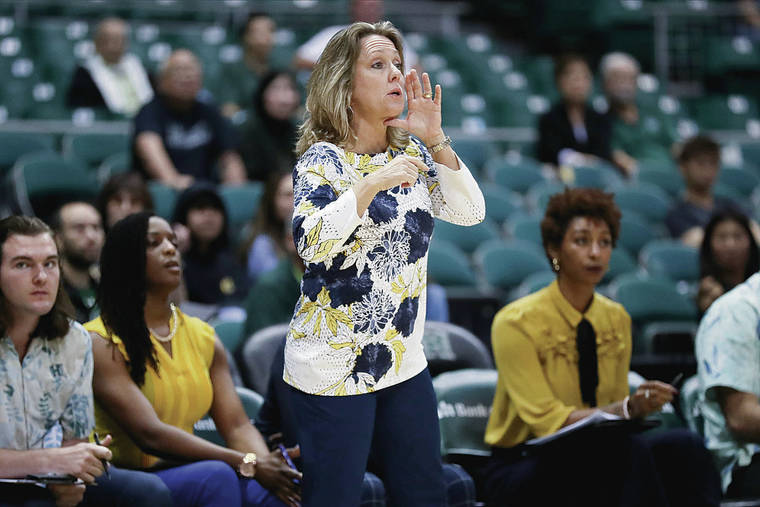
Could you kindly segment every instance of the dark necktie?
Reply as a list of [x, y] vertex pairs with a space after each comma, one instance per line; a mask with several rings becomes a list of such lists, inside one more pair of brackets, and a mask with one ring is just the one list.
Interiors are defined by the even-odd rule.
[[596, 342], [596, 336], [593, 327], [585, 318], [578, 324], [576, 342], [579, 356], [578, 361], [579, 376], [582, 398], [583, 402], [592, 407], [597, 406], [596, 395], [596, 390], [599, 381]]

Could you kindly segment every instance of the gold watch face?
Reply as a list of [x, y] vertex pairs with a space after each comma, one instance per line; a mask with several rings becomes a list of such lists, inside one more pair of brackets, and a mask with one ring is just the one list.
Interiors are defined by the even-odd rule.
[[250, 464], [248, 463], [255, 465], [257, 460], [256, 454], [254, 453], [246, 453], [243, 458], [243, 463]]

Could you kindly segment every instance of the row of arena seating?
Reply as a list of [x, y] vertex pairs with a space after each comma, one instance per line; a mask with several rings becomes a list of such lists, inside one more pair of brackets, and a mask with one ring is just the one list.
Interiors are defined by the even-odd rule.
[[[534, 127], [537, 115], [545, 112], [556, 97], [551, 56], [521, 55], [483, 33], [446, 37], [412, 32], [407, 34], [408, 43], [420, 54], [423, 67], [445, 88], [444, 119], [447, 124], [476, 132], [488, 127]], [[0, 68], [3, 86], [0, 95], [0, 120], [11, 118], [68, 119], [74, 114], [64, 107], [64, 96], [75, 64], [93, 52], [91, 20], [69, 18], [42, 18], [21, 27], [11, 17], [0, 17]], [[194, 23], [166, 23], [141, 21], [135, 24], [131, 37], [131, 50], [143, 60], [149, 70], [154, 71], [174, 48], [187, 47], [198, 54], [204, 64], [206, 88], [214, 95], [225, 85], [221, 70], [224, 65], [241, 62], [242, 54], [236, 32], [224, 26]], [[759, 109], [754, 96], [719, 94], [681, 101], [662, 92], [660, 83], [654, 76], [643, 74], [639, 81], [641, 103], [645, 110], [667, 118], [683, 138], [692, 134], [697, 128], [741, 131], [760, 134]], [[304, 28], [281, 27], [276, 33], [272, 58], [276, 66], [289, 65], [297, 47], [317, 30], [315, 26]], [[597, 82], [593, 102], [600, 108], [607, 107]], [[108, 119], [110, 115], [95, 110], [94, 117]]]

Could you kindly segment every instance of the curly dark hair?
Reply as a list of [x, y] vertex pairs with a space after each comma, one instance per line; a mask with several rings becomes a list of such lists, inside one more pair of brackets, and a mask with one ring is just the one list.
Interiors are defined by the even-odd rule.
[[104, 325], [109, 336], [114, 335], [118, 336], [124, 344], [128, 357], [128, 365], [131, 377], [138, 386], [144, 383], [147, 364], [158, 372], [158, 358], [152, 344], [144, 315], [147, 288], [146, 263], [147, 236], [149, 219], [155, 215], [151, 212], [140, 212], [126, 217], [115, 224], [108, 233], [101, 254], [100, 264], [101, 278], [98, 290], [98, 303]]
[[548, 251], [549, 246], [559, 248], [563, 240], [569, 224], [575, 217], [587, 217], [600, 219], [607, 223], [612, 239], [613, 249], [619, 237], [621, 213], [614, 201], [614, 194], [605, 192], [594, 188], [565, 188], [564, 192], [555, 194], [549, 199], [545, 213], [540, 225], [543, 245], [548, 259], [552, 261]]
[[739, 211], [731, 209], [724, 209], [713, 214], [705, 228], [703, 240], [699, 251], [700, 273], [700, 279], [708, 276], [712, 276], [727, 290], [731, 288], [725, 282], [723, 270], [716, 264], [714, 253], [712, 247], [712, 237], [717, 226], [721, 223], [728, 221], [733, 221], [740, 225], [749, 238], [749, 256], [745, 267], [744, 276], [745, 280], [760, 269], [760, 250], [751, 230], [750, 223], [748, 217]]
[[[55, 302], [52, 309], [46, 314], [40, 317], [38, 323], [31, 336], [49, 339], [61, 338], [67, 334], [70, 326], [69, 320], [73, 319], [74, 309], [59, 279]], [[53, 231], [40, 218], [14, 215], [0, 220], [0, 262], [2, 261], [3, 247], [8, 238], [14, 235], [31, 236], [47, 234], [53, 239]], [[0, 336], [4, 335], [13, 323], [11, 311], [7, 306], [6, 298], [0, 288]]]

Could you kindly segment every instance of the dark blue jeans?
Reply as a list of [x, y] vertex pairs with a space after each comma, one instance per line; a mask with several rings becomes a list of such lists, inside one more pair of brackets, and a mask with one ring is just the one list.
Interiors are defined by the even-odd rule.
[[397, 385], [368, 394], [340, 397], [310, 395], [292, 388], [290, 398], [297, 425], [298, 441], [301, 447], [303, 474], [303, 507], [354, 507], [359, 505], [363, 478], [370, 451], [385, 485], [389, 506], [441, 507], [446, 505], [440, 450], [440, 439], [435, 395], [429, 373], [425, 370], [413, 378]]
[[183, 507], [236, 507], [240, 506], [253, 507], [284, 507], [283, 503], [275, 496], [253, 479], [240, 478], [232, 467], [221, 461], [206, 460], [153, 472], [170, 488], [175, 505]]
[[[133, 506], [144, 507], [165, 507], [173, 505], [171, 494], [168, 487], [155, 474], [117, 468], [112, 466], [109, 471], [110, 479], [104, 474], [96, 479], [97, 486], [87, 487], [81, 506], [90, 506], [129, 507]], [[55, 502], [51, 493], [46, 489], [34, 486], [0, 485], [0, 507], [25, 507], [54, 506]]]

